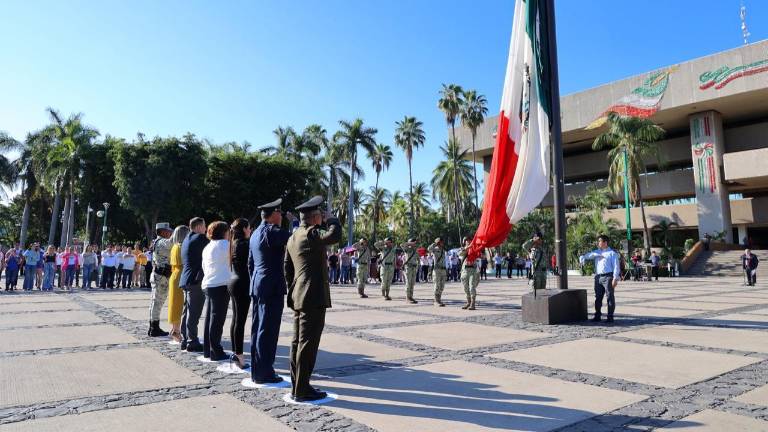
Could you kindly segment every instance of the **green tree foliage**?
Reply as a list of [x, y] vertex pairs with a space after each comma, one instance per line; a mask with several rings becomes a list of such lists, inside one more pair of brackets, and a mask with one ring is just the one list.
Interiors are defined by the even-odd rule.
[[[578, 258], [582, 253], [595, 249], [597, 238], [600, 234], [608, 235], [610, 239], [610, 244], [614, 249], [618, 249], [623, 236], [622, 232], [618, 229], [618, 222], [612, 219], [606, 221], [603, 217], [603, 213], [610, 203], [610, 193], [608, 189], [602, 188], [590, 187], [584, 196], [571, 198], [575, 204], [575, 212], [568, 215], [567, 236], [567, 261], [570, 269], [579, 267]], [[592, 264], [588, 262], [588, 267], [582, 270], [590, 273]]]
[[155, 225], [161, 218], [174, 224], [178, 224], [186, 220], [199, 208], [194, 207], [199, 200], [207, 172], [206, 152], [201, 141], [190, 133], [180, 139], [175, 137], [164, 138], [156, 137], [151, 142], [141, 139], [133, 143], [119, 142], [112, 150], [112, 156], [115, 162], [115, 176], [113, 184], [117, 190], [121, 205], [130, 210], [137, 216], [143, 225], [147, 238], [151, 238]]

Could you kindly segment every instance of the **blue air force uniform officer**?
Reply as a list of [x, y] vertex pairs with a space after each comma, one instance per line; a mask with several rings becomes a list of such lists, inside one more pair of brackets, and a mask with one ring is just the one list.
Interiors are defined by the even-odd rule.
[[277, 348], [281, 320], [284, 304], [284, 297], [287, 291], [283, 268], [286, 245], [291, 233], [280, 227], [282, 221], [281, 198], [258, 207], [261, 211], [262, 221], [250, 237], [249, 268], [251, 279], [250, 292], [252, 304], [251, 355], [252, 360], [251, 377], [254, 382], [260, 384], [281, 382], [282, 378], [276, 374], [273, 367]]
[[601, 319], [601, 312], [603, 297], [607, 294], [607, 305], [608, 309], [607, 322], [613, 322], [613, 318], [615, 307], [615, 301], [614, 292], [621, 277], [620, 270], [620, 255], [608, 246], [609, 238], [603, 234], [598, 237], [598, 249], [583, 255], [578, 258], [582, 266], [586, 260], [593, 260], [595, 264], [594, 288], [595, 292], [595, 312], [593, 321], [599, 322]]

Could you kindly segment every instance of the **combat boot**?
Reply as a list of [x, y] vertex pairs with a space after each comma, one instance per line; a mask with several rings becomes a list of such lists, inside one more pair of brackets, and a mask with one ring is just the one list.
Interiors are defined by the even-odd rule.
[[465, 310], [470, 308], [472, 303], [470, 296], [467, 296], [466, 304], [460, 308]]
[[469, 310], [476, 310], [476, 296], [472, 296], [471, 299], [471, 303], [468, 309]]
[[169, 333], [161, 329], [159, 325], [159, 321], [151, 321], [150, 324], [150, 328], [148, 332], [148, 336], [153, 337], [165, 337], [169, 335]]
[[441, 302], [441, 295], [435, 295], [434, 305], [436, 306], [443, 307], [445, 306], [445, 304]]

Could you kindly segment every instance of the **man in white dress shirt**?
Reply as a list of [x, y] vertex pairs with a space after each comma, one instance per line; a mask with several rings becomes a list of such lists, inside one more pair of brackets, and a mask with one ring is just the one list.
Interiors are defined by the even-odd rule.
[[583, 255], [579, 257], [579, 262], [583, 265], [586, 260], [593, 260], [595, 264], [595, 280], [594, 284], [595, 294], [595, 313], [592, 321], [598, 322], [601, 321], [601, 312], [603, 297], [607, 294], [607, 302], [608, 312], [606, 322], [613, 322], [613, 318], [615, 307], [615, 301], [614, 292], [620, 278], [620, 257], [618, 253], [611, 249], [608, 245], [609, 239], [605, 234], [598, 237], [598, 249]]

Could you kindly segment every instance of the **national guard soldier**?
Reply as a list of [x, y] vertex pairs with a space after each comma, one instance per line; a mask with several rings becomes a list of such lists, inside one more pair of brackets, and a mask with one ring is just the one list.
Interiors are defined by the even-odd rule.
[[389, 295], [390, 291], [390, 287], [393, 281], [395, 265], [396, 255], [395, 247], [391, 238], [387, 238], [383, 241], [379, 241], [374, 244], [375, 248], [381, 251], [380, 267], [381, 285], [382, 296], [388, 301], [392, 300]]
[[170, 256], [171, 242], [170, 238], [173, 232], [169, 223], [166, 222], [156, 223], [156, 231], [157, 237], [153, 242], [151, 249], [153, 252], [153, 274], [154, 286], [151, 293], [150, 322], [147, 336], [154, 337], [168, 336], [168, 333], [161, 329], [159, 325], [160, 314], [168, 295], [169, 283], [169, 279], [171, 275]]
[[405, 243], [401, 245], [401, 246], [405, 253], [405, 257], [404, 261], [405, 271], [406, 297], [406, 301], [412, 304], [418, 303], [414, 298], [414, 283], [415, 285], [419, 264], [419, 257], [417, 249], [417, 242], [415, 238], [411, 238]]
[[441, 300], [441, 298], [446, 279], [445, 258], [444, 243], [442, 239], [439, 237], [426, 249], [433, 254], [434, 260], [433, 271], [434, 293], [434, 306], [444, 307], [445, 305]]
[[463, 237], [463, 246], [459, 253], [459, 256], [462, 260], [462, 268], [460, 278], [463, 285], [467, 300], [467, 303], [461, 308], [463, 309], [476, 310], [476, 289], [479, 283], [479, 276], [475, 261], [470, 261], [468, 258], [468, 253], [471, 243], [471, 239], [467, 237]]
[[327, 394], [310, 386], [309, 381], [314, 368], [325, 319], [326, 309], [331, 307], [327, 259], [327, 246], [338, 243], [341, 238], [341, 226], [337, 218], [329, 214], [324, 218], [320, 209], [323, 200], [321, 196], [317, 196], [295, 208], [301, 213], [301, 223], [287, 242], [284, 268], [286, 281], [288, 285], [288, 305], [294, 312], [293, 321], [294, 333], [291, 345], [290, 361], [292, 384], [291, 396], [295, 402], [305, 402], [323, 399]]
[[356, 273], [357, 281], [357, 287], [360, 298], [369, 298], [364, 292], [369, 272], [369, 264], [371, 252], [370, 248], [369, 248], [367, 239], [361, 238], [358, 242], [352, 245], [357, 253], [357, 269]]
[[546, 255], [543, 250], [542, 234], [538, 231], [532, 239], [527, 240], [521, 247], [527, 252], [528, 252], [531, 260], [531, 267], [534, 290], [546, 289], [547, 265]]
[[[287, 291], [284, 269], [285, 248], [291, 233], [286, 229], [281, 228], [282, 219], [281, 198], [258, 207], [261, 212], [261, 223], [253, 232], [250, 238], [248, 267], [251, 278], [250, 285], [250, 292], [252, 303], [251, 356], [252, 361], [251, 374], [252, 381], [258, 384], [278, 383], [284, 380], [274, 372], [274, 366], [284, 302]], [[292, 218], [289, 212], [288, 219]]]

